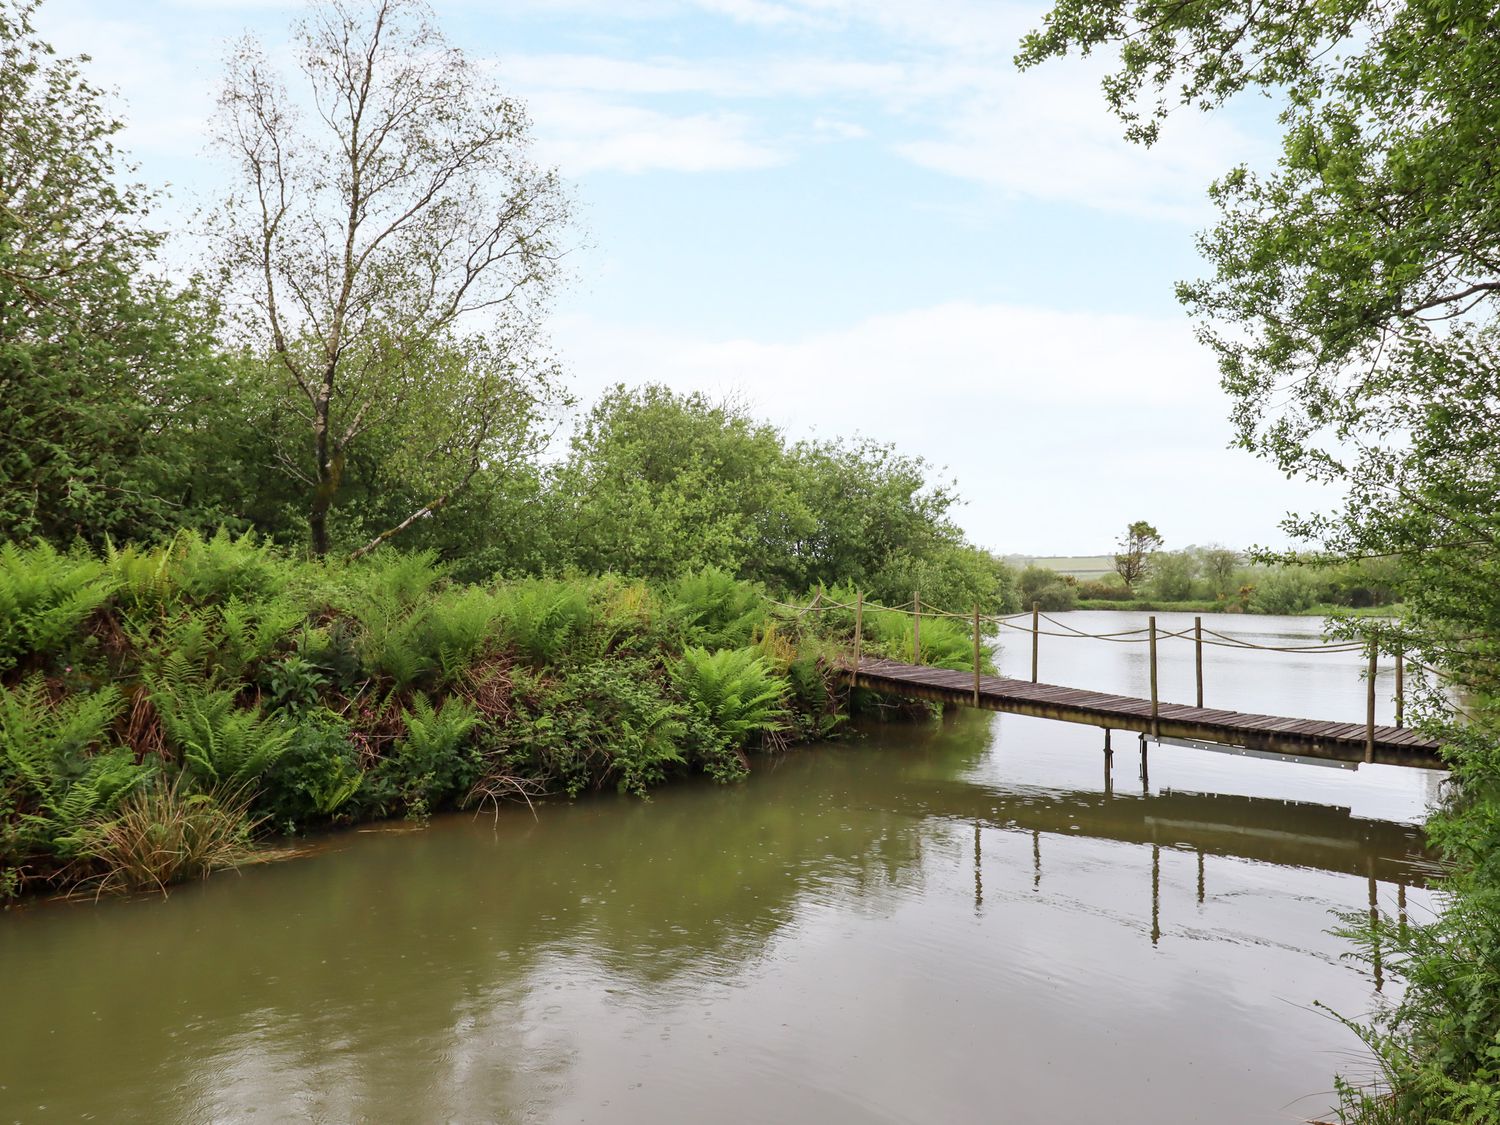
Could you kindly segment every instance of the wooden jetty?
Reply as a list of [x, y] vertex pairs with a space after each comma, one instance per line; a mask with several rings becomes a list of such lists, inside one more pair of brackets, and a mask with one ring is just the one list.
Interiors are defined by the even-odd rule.
[[1255, 714], [1170, 703], [894, 661], [857, 658], [839, 669], [844, 678], [860, 687], [893, 695], [1096, 726], [1104, 729], [1132, 731], [1153, 739], [1167, 738], [1218, 744], [1261, 752], [1358, 764], [1368, 762], [1445, 770], [1438, 743], [1410, 729], [1366, 723], [1342, 723]]

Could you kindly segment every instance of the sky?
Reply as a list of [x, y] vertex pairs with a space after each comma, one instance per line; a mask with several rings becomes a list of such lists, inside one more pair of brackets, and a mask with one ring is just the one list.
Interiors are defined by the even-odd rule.
[[[1173, 295], [1173, 282], [1206, 274], [1193, 239], [1214, 218], [1205, 193], [1210, 181], [1240, 162], [1268, 167], [1276, 151], [1275, 105], [1256, 99], [1215, 114], [1180, 113], [1151, 150], [1126, 144], [1098, 89], [1108, 60], [1067, 60], [1019, 74], [1012, 62], [1021, 34], [1039, 23], [1044, 5], [966, 0], [433, 0], [437, 21], [450, 40], [529, 106], [535, 157], [559, 169], [577, 206], [567, 277], [548, 322], [572, 392], [585, 406], [610, 384], [653, 382], [740, 399], [791, 437], [870, 437], [924, 458], [966, 498], [955, 516], [975, 543], [1006, 555], [1107, 553], [1131, 520], [1151, 520], [1169, 546], [1280, 544], [1283, 514], [1329, 507], [1335, 498], [1235, 449], [1213, 360]], [[282, 55], [301, 0], [45, 0], [38, 28], [61, 54], [90, 54], [89, 78], [116, 93], [138, 179], [167, 189], [162, 219], [177, 230], [225, 188], [226, 167], [210, 150], [210, 119], [229, 42], [249, 31]]]

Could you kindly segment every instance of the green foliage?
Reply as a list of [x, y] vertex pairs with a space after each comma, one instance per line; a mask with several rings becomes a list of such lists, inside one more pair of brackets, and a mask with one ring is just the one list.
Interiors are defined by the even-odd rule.
[[1177, 551], [1157, 551], [1150, 557], [1147, 590], [1148, 597], [1162, 601], [1187, 601], [1196, 595], [1200, 563], [1196, 553], [1190, 550]]
[[1074, 609], [1078, 595], [1077, 585], [1074, 581], [1049, 569], [1038, 566], [1028, 566], [1017, 576], [1017, 585], [1022, 609], [1030, 609], [1035, 603], [1043, 612], [1053, 612]]
[[12, 536], [66, 542], [80, 536], [97, 545], [105, 536], [153, 536], [180, 522], [211, 524], [229, 513], [195, 487], [203, 473], [205, 438], [213, 433], [219, 406], [231, 400], [213, 344], [216, 311], [194, 290], [178, 290], [146, 273], [161, 238], [145, 225], [151, 194], [133, 183], [112, 140], [122, 126], [108, 112], [102, 92], [84, 79], [78, 60], [61, 59], [33, 33], [34, 2], [10, 0], [0, 6], [0, 105], [5, 106], [5, 127], [0, 132], [0, 435], [0, 524]]
[[0, 544], [0, 675], [14, 668], [22, 659], [36, 652], [61, 653], [73, 645], [81, 625], [109, 596], [111, 586], [99, 561], [84, 556], [64, 555], [43, 542], [24, 549], [13, 543]]
[[669, 590], [668, 611], [685, 638], [692, 643], [715, 649], [741, 647], [750, 644], [756, 629], [766, 620], [766, 602], [754, 586], [741, 582], [717, 567], [708, 567], [678, 580]]
[[528, 661], [538, 667], [560, 663], [579, 639], [589, 631], [595, 621], [588, 587], [585, 583], [537, 579], [516, 583], [505, 590], [499, 617], [501, 634]]
[[337, 816], [361, 793], [365, 778], [357, 748], [351, 738], [350, 725], [330, 711], [299, 714], [287, 748], [268, 765], [254, 807], [274, 828], [291, 833]]
[[1313, 605], [1316, 601], [1317, 589], [1314, 577], [1305, 570], [1295, 567], [1285, 567], [1257, 572], [1248, 606], [1255, 612], [1267, 614], [1295, 614]]
[[436, 709], [424, 694], [413, 696], [411, 708], [401, 711], [406, 734], [396, 743], [394, 753], [382, 764], [380, 780], [392, 785], [411, 816], [419, 819], [466, 792], [480, 775], [481, 765], [470, 736], [482, 718], [464, 699], [450, 697]]
[[111, 810], [119, 800], [151, 774], [151, 766], [137, 765], [129, 752], [105, 748], [109, 727], [121, 710], [122, 696], [114, 687], [52, 700], [42, 679], [35, 676], [15, 688], [0, 687], [0, 872], [10, 876], [3, 882], [13, 890], [21, 886], [27, 863], [43, 865], [41, 873], [78, 855], [86, 846], [92, 821]]
[[713, 729], [732, 747], [743, 747], [751, 738], [780, 729], [786, 718], [784, 702], [790, 690], [789, 682], [776, 674], [755, 648], [709, 650], [698, 647], [687, 647], [672, 669], [673, 679], [684, 696], [707, 720]]
[[286, 750], [292, 739], [292, 729], [277, 719], [264, 716], [259, 707], [242, 706], [237, 687], [215, 687], [191, 662], [169, 655], [160, 672], [149, 679], [152, 703], [159, 715], [168, 745], [179, 754], [183, 769], [204, 789], [241, 789], [253, 785]]

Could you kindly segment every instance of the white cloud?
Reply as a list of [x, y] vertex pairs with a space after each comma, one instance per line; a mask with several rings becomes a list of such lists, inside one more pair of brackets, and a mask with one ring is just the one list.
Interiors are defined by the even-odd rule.
[[753, 122], [743, 115], [721, 112], [674, 115], [584, 95], [550, 92], [533, 95], [528, 101], [536, 127], [534, 135], [540, 160], [557, 165], [567, 177], [607, 170], [634, 173], [652, 171], [701, 172], [768, 168], [788, 159], [784, 151], [752, 139]]
[[739, 396], [794, 437], [863, 434], [950, 468], [969, 504], [958, 516], [975, 540], [1003, 551], [1103, 550], [1128, 518], [1151, 518], [1176, 541], [1271, 539], [1282, 511], [1324, 503], [1323, 493], [1290, 483], [1248, 456], [1224, 452], [1230, 434], [1213, 364], [1180, 317], [1136, 317], [995, 304], [954, 303], [888, 314], [790, 340], [700, 337], [673, 330], [611, 324], [584, 317], [562, 317], [554, 332], [580, 397], [587, 403], [612, 383], [660, 382], [682, 391]]

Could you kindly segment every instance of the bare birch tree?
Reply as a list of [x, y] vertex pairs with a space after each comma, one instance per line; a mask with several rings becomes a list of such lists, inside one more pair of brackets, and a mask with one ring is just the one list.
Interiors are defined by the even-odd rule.
[[472, 62], [444, 40], [423, 0], [324, 0], [293, 30], [297, 83], [289, 91], [254, 38], [242, 39], [231, 52], [219, 104], [219, 141], [237, 165], [240, 182], [216, 217], [227, 294], [237, 300], [250, 346], [266, 354], [306, 426], [307, 445], [276, 453], [287, 472], [307, 486], [310, 547], [320, 557], [330, 550], [329, 519], [350, 449], [374, 432], [403, 434], [400, 456], [425, 464], [433, 498], [354, 553], [361, 554], [442, 507], [479, 472], [516, 450], [518, 412], [531, 418], [552, 387], [553, 370], [537, 346], [537, 327], [556, 277], [567, 203], [556, 174], [531, 162], [525, 108], [492, 88]]

